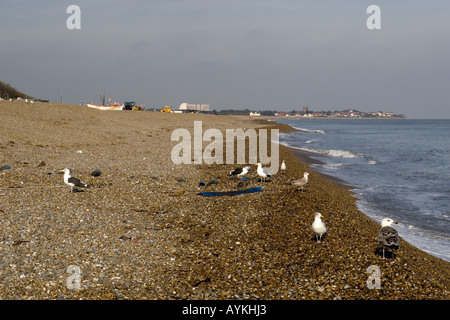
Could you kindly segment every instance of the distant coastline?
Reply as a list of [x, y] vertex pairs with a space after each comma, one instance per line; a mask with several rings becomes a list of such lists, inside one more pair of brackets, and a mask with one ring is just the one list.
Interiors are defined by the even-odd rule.
[[247, 115], [251, 117], [269, 117], [278, 119], [285, 118], [314, 119], [321, 118], [332, 119], [405, 119], [408, 117], [403, 114], [395, 114], [394, 112], [376, 111], [371, 111], [369, 112], [352, 109], [348, 109], [340, 111], [310, 111], [308, 107], [303, 107], [302, 111], [293, 110], [289, 112], [273, 111], [275, 110], [267, 111], [253, 111], [248, 109], [240, 110], [222, 110], [215, 113], [221, 115]]
[[272, 120], [281, 120], [285, 119], [294, 120], [301, 120], [299, 119], [306, 120], [314, 120], [327, 119], [346, 120], [350, 119], [355, 120], [375, 120], [382, 119], [403, 120], [410, 119], [405, 116], [401, 117], [347, 117], [329, 116], [307, 117], [284, 116], [261, 116], [261, 119]]
[[409, 120], [413, 118], [401, 117], [330, 117], [305, 117], [283, 116], [249, 116], [253, 119], [258, 119], [271, 121], [288, 120], [324, 120], [328, 119], [333, 120], [356, 120], [354, 121], [361, 120]]

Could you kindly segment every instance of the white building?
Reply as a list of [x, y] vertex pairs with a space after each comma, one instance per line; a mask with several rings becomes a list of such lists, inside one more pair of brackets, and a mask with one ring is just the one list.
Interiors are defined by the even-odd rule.
[[181, 104], [180, 103], [179, 110], [182, 111], [210, 111], [210, 105], [208, 104], [190, 104], [186, 102], [185, 102]]

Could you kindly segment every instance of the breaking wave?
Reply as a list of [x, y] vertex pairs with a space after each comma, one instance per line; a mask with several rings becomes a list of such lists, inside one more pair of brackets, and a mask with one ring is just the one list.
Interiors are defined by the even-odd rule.
[[318, 130], [313, 129], [299, 128], [300, 127], [290, 126], [297, 130], [301, 132], [314, 133], [318, 133], [325, 134], [326, 132], [327, 131], [316, 129]]
[[350, 158], [361, 157], [365, 157], [365, 155], [363, 154], [358, 153], [350, 151], [342, 150], [323, 150], [319, 149], [303, 148], [298, 148], [300, 149], [308, 152], [315, 153], [328, 156], [342, 158]]

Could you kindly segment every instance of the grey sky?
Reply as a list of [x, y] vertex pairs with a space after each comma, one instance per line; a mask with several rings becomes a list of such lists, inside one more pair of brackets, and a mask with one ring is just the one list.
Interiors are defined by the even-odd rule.
[[[115, 101], [133, 100], [148, 107], [177, 106], [183, 102], [211, 104], [211, 109], [298, 110], [307, 105], [313, 110], [335, 110], [354, 108], [363, 111], [391, 111], [419, 118], [450, 118], [450, 1], [371, 1], [353, 0], [333, 1], [245, 0], [105, 1], [0, 1], [0, 79], [33, 96], [59, 102], [61, 92], [66, 103], [99, 102], [99, 93]], [[371, 3], [381, 7], [381, 30], [370, 30], [366, 28], [367, 8]], [[68, 30], [66, 8], [73, 3], [81, 8], [81, 30]]]

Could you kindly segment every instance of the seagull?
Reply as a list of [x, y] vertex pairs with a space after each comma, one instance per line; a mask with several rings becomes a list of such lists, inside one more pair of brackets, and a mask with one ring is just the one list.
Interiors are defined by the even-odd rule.
[[303, 178], [292, 181], [292, 184], [298, 187], [302, 188], [304, 186], [308, 183], [308, 179], [309, 173], [307, 172], [305, 172], [303, 176]]
[[314, 221], [312, 225], [312, 230], [315, 234], [316, 239], [317, 243], [321, 243], [321, 241], [322, 235], [326, 233], [327, 231], [326, 225], [325, 224], [321, 219], [322, 215], [320, 214], [322, 213], [316, 212]]
[[260, 163], [258, 163], [257, 173], [261, 178], [262, 181], [264, 178], [264, 182], [265, 182], [265, 178], [267, 177], [271, 177], [271, 176], [268, 171], [267, 169], [263, 168], [262, 169], [262, 164]]
[[398, 249], [399, 247], [400, 242], [399, 238], [398, 233], [392, 226], [391, 228], [391, 224], [397, 224], [398, 222], [393, 220], [389, 218], [384, 218], [381, 222], [381, 228], [378, 234], [378, 242], [381, 246], [382, 244], [383, 255], [383, 259], [385, 259], [385, 250], [386, 248], [393, 249]]
[[251, 167], [250, 165], [247, 165], [241, 168], [237, 168], [229, 172], [228, 176], [235, 176], [242, 177], [247, 174]]
[[280, 169], [283, 173], [284, 175], [286, 171], [286, 167], [285, 160], [283, 160], [281, 165]]
[[69, 186], [71, 187], [71, 192], [73, 193], [76, 188], [79, 187], [87, 188], [88, 186], [86, 183], [77, 178], [71, 176], [70, 173], [70, 169], [66, 168], [62, 171], [64, 171], [64, 183]]

